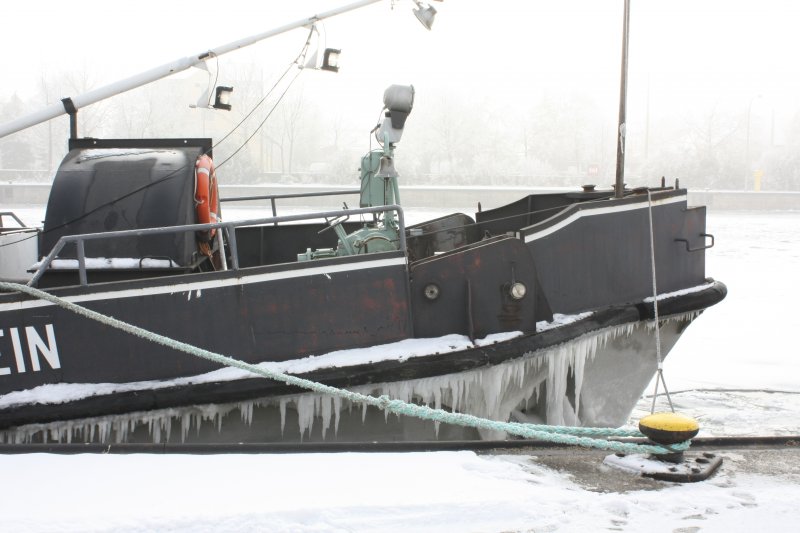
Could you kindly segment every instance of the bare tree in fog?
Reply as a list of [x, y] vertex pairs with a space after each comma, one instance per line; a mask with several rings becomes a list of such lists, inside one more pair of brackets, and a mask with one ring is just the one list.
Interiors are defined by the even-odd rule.
[[794, 115], [788, 130], [785, 141], [780, 147], [771, 144], [770, 148], [764, 158], [764, 171], [763, 186], [767, 189], [800, 191], [800, 112]]
[[[79, 136], [94, 137], [104, 137], [103, 129], [110, 120], [109, 113], [110, 102], [105, 100], [79, 110]], [[96, 84], [94, 76], [84, 64], [83, 68], [60, 73], [56, 77], [56, 87], [60, 87], [65, 96], [73, 96], [83, 94], [95, 88]]]
[[[154, 135], [154, 123], [159, 115], [156, 110], [158, 97], [158, 93], [150, 87], [146, 87], [134, 94], [122, 94], [114, 102], [114, 135], [121, 137], [142, 138]], [[141, 93], [146, 98], [138, 98]]]
[[278, 139], [281, 158], [281, 172], [284, 174], [292, 174], [293, 170], [293, 161], [296, 141], [304, 125], [304, 101], [302, 87], [284, 98], [280, 103], [277, 112], [278, 118], [277, 122], [278, 132]]
[[[5, 180], [21, 180], [25, 178], [18, 173], [19, 170], [28, 170], [36, 167], [31, 166], [34, 156], [32, 146], [36, 138], [32, 129], [28, 129], [15, 135], [0, 139], [0, 167], [5, 171], [0, 177]], [[5, 102], [0, 104], [0, 122], [5, 122], [13, 119], [27, 112], [27, 107], [20, 97], [15, 93]]]
[[[64, 127], [63, 121], [59, 123], [53, 120], [49, 120], [46, 125], [46, 139], [43, 139], [46, 144], [46, 148], [44, 154], [44, 166], [49, 170], [54, 169], [57, 164], [57, 158], [61, 155], [64, 137], [67, 131]], [[43, 70], [40, 75], [39, 80], [39, 89], [42, 101], [45, 106], [50, 104], [58, 99], [49, 75]]]
[[555, 185], [574, 185], [574, 183], [565, 183], [556, 176], [573, 177], [584, 173], [589, 164], [596, 164], [600, 157], [597, 149], [603, 149], [593, 139], [598, 129], [599, 110], [588, 97], [575, 94], [556, 97], [545, 95], [529, 111], [527, 115], [529, 123], [526, 127], [526, 148], [529, 158], [533, 157], [544, 164], [544, 170], [552, 176]]

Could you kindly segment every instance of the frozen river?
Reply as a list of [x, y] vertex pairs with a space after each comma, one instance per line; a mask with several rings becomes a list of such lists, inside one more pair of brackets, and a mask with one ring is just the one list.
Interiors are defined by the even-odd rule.
[[727, 298], [719, 305], [710, 309], [687, 332], [670, 356], [669, 364], [675, 374], [675, 386], [682, 388], [706, 387], [757, 388], [800, 391], [800, 361], [797, 357], [797, 341], [794, 335], [800, 328], [800, 315], [796, 311], [800, 291], [796, 279], [800, 266], [800, 213], [714, 213], [709, 216], [708, 230], [716, 236], [716, 245], [707, 254], [706, 274], [727, 283], [729, 291]]
[[[412, 454], [355, 454], [187, 456], [0, 456], [0, 465], [6, 490], [0, 502], [4, 531], [276, 531], [280, 532], [465, 531], [587, 531], [604, 529], [622, 531], [796, 531], [800, 520], [800, 470], [795, 453], [778, 456], [778, 471], [768, 475], [744, 455], [728, 451], [721, 473], [702, 484], [607, 491], [579, 483], [571, 473], [550, 468], [534, 457], [477, 455], [468, 451]], [[665, 376], [678, 408], [700, 419], [704, 434], [800, 434], [800, 366], [794, 333], [800, 330], [800, 317], [796, 310], [800, 290], [795, 278], [800, 269], [800, 213], [715, 213], [709, 214], [708, 231], [716, 236], [716, 246], [707, 253], [707, 274], [728, 284], [728, 298], [705, 313], [691, 326], [665, 362]], [[29, 223], [41, 218], [41, 210], [19, 210]], [[243, 210], [227, 214], [249, 219], [252, 212]], [[644, 398], [636, 415], [648, 410], [650, 399]], [[602, 478], [604, 466], [592, 466]]]
[[[800, 267], [800, 212], [750, 212], [744, 213], [718, 212], [709, 214], [708, 231], [716, 236], [716, 244], [707, 254], [706, 274], [727, 284], [729, 294], [724, 301], [708, 310], [689, 328], [665, 361], [665, 376], [672, 391], [688, 390], [673, 397], [679, 407], [703, 421], [706, 434], [800, 434], [800, 360], [795, 333], [800, 331], [800, 316], [796, 311], [800, 288], [795, 280]], [[649, 409], [649, 402], [645, 401], [639, 407]]]

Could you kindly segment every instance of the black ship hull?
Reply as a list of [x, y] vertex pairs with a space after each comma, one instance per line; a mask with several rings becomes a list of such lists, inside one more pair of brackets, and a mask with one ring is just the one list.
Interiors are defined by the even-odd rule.
[[[724, 285], [707, 281], [705, 274], [705, 209], [687, 207], [685, 190], [670, 188], [629, 191], [621, 199], [602, 191], [531, 195], [514, 203], [470, 216], [458, 213], [406, 228], [400, 206], [383, 204], [342, 211], [195, 226], [190, 199], [195, 176], [193, 161], [207, 151], [208, 140], [180, 141], [174, 149], [163, 139], [148, 149], [146, 141], [119, 141], [109, 146], [76, 142], [55, 179], [39, 249], [51, 251], [31, 281], [55, 297], [174, 340], [251, 364], [283, 365], [340, 351], [455, 335], [465, 340], [461, 347], [355, 363], [336, 359], [306, 372], [309, 379], [343, 387], [404, 383], [491, 369], [516, 360], [535, 359], [560, 347], [583, 346], [585, 336], [614, 327], [613, 338], [629, 338], [636, 329], [642, 354], [655, 344], [644, 342], [654, 291], [665, 296], [661, 315], [683, 325], [672, 334], [674, 342], [695, 315], [725, 297]], [[278, 397], [300, 392], [266, 379], [215, 380], [218, 364], [116, 329], [24, 292], [0, 293], [0, 426], [6, 428], [135, 412]], [[655, 357], [638, 358], [603, 341], [599, 363], [615, 369], [586, 390], [604, 390], [579, 412], [574, 383], [559, 393], [565, 381], [550, 385], [538, 418], [552, 424], [620, 424], [655, 369]], [[561, 361], [562, 374], [575, 376], [587, 363], [550, 354]], [[571, 393], [574, 416], [556, 416]], [[205, 236], [206, 255], [196, 252], [198, 236]], [[632, 377], [617, 384], [613, 377], [617, 371]], [[492, 411], [483, 413], [506, 418], [510, 413]], [[154, 168], [153, 157], [165, 163]]]

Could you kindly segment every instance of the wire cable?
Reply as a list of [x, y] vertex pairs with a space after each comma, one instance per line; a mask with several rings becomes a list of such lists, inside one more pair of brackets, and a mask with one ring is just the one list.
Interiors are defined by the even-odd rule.
[[[103, 208], [107, 207], [149, 188], [179, 176], [181, 172], [188, 168], [188, 164], [176, 169], [157, 181], [147, 184], [97, 206], [93, 209], [77, 217], [27, 237], [11, 242], [0, 244], [0, 248], [9, 246], [61, 229], [81, 220]], [[235, 132], [261, 105], [271, 94], [288, 73], [294, 65], [298, 65], [305, 56], [310, 44], [314, 30], [313, 25], [308, 36], [297, 57], [290, 64], [273, 86], [236, 126], [201, 155], [207, 155]], [[286, 93], [285, 91], [259, 125], [256, 132], [260, 129]], [[240, 151], [254, 135], [249, 136], [245, 143], [235, 150], [232, 155], [223, 161], [224, 164]], [[218, 57], [213, 54], [217, 61], [217, 76], [215, 84], [219, 74]], [[219, 168], [222, 164], [215, 166]]]
[[285, 96], [302, 71], [303, 70], [299, 70], [293, 79], [289, 83], [270, 110], [248, 138], [229, 156], [221, 162], [215, 166], [216, 170], [220, 168], [240, 152], [261, 129]]
[[[312, 36], [315, 30], [313, 25], [308, 36], [297, 57], [288, 65], [286, 69], [269, 90], [237, 124], [226, 134], [212, 146], [212, 149], [217, 147], [223, 142], [248, 120], [249, 118], [267, 99], [295, 65], [299, 66], [301, 61], [304, 59], [310, 44]], [[279, 99], [275, 106], [281, 100]], [[262, 122], [259, 127], [264, 124]]]
[[[212, 97], [211, 96], [212, 88], [216, 87], [219, 77], [219, 59], [217, 55], [213, 51], [209, 51], [209, 55], [215, 58], [216, 63], [215, 68], [215, 74], [214, 83], [207, 85], [207, 90], [208, 98], [206, 106], [211, 108], [211, 101]], [[209, 74], [209, 82], [211, 78]]]

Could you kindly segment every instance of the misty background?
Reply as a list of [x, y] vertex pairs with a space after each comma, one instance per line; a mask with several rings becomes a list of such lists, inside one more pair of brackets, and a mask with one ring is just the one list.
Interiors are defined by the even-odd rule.
[[[207, 62], [210, 71], [190, 70], [78, 111], [79, 135], [100, 138], [196, 137], [227, 138], [213, 149], [222, 184], [308, 183], [356, 186], [360, 156], [376, 144], [369, 134], [379, 119], [384, 88], [395, 83], [415, 85], [417, 98], [396, 155], [402, 185], [577, 186], [587, 182], [609, 187], [614, 181], [623, 0], [503, 1], [451, 0], [431, 3], [439, 12], [429, 33], [411, 13], [412, 1], [386, 1], [318, 23], [307, 59], [319, 46], [343, 49], [339, 74], [290, 67], [310, 33], [302, 28]], [[653, 185], [662, 177], [693, 189], [795, 191], [800, 189], [800, 65], [794, 55], [800, 48], [800, 7], [796, 2], [776, 0], [631, 0], [626, 181], [629, 186]], [[50, 1], [4, 6], [3, 82], [0, 86], [0, 124], [135, 73], [339, 6], [348, 2], [297, 0], [283, 4], [242, 1], [104, 2], [86, 0], [67, 4]], [[0, 140], [0, 182], [49, 182], [66, 152], [69, 120], [64, 116]], [[213, 84], [233, 86], [232, 112], [189, 107]], [[257, 106], [275, 84], [272, 94]]]

